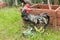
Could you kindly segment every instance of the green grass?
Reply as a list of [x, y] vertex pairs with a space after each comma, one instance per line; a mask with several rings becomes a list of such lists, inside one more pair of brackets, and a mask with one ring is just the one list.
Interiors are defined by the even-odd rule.
[[1, 9], [0, 10], [0, 40], [60, 40], [60, 31], [54, 31], [50, 29], [46, 29], [48, 30], [43, 34], [38, 33], [38, 32], [34, 35], [33, 36], [29, 36], [27, 39], [27, 37], [23, 37], [22, 34], [23, 30], [22, 23], [23, 25], [22, 20], [20, 16], [21, 14], [22, 13], [18, 12], [18, 8], [12, 7], [14, 8], [7, 8], [9, 7]]

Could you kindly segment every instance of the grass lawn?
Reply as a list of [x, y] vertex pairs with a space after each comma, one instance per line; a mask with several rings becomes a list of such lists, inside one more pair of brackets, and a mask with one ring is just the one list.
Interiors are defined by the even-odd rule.
[[6, 8], [0, 9], [0, 40], [60, 40], [60, 31], [54, 31], [50, 29], [47, 30], [46, 33], [42, 34], [38, 33], [34, 34], [36, 35], [30, 36], [27, 38], [26, 36], [26, 38], [22, 36], [23, 29], [22, 26], [23, 22], [22, 24], [22, 20], [20, 16], [21, 15], [18, 11], [18, 8], [13, 7], [11, 8]]

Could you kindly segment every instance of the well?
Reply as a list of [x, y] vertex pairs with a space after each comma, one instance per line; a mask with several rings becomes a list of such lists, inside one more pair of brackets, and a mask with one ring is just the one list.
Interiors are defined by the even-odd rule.
[[51, 5], [51, 9], [52, 8], [50, 11], [48, 5], [46, 4], [33, 4], [35, 5], [31, 6], [31, 13], [35, 15], [46, 12], [46, 14], [47, 12], [50, 17], [50, 25], [54, 26], [52, 27], [58, 29], [60, 26], [60, 8], [58, 11], [54, 11], [60, 6], [58, 5]]

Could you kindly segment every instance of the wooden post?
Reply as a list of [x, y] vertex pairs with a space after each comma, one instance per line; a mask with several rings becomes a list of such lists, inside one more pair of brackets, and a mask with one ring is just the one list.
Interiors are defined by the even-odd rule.
[[51, 9], [50, 0], [47, 0], [49, 8], [50, 11]]
[[55, 11], [55, 12], [59, 10], [60, 8], [59, 6]]
[[58, 4], [58, 0], [54, 0], [54, 5], [57, 5]]

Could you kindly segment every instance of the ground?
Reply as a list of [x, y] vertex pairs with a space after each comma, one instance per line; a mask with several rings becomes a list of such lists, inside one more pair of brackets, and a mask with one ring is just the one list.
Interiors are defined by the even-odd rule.
[[37, 32], [37, 33], [32, 36], [26, 37], [22, 36], [23, 29], [22, 25], [23, 25], [21, 17], [21, 14], [18, 10], [18, 8], [12, 7], [13, 8], [5, 7], [7, 8], [0, 9], [0, 40], [60, 40], [60, 31], [56, 31], [51, 29], [47, 29], [45, 33], [42, 34]]

